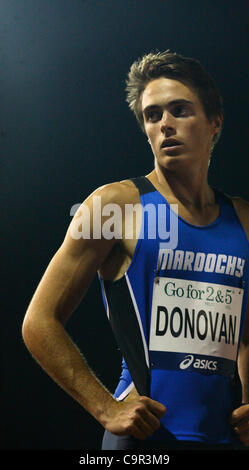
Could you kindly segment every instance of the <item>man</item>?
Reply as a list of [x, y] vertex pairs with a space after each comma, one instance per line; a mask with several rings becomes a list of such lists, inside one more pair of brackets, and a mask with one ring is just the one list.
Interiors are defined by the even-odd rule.
[[[249, 249], [249, 204], [239, 198], [230, 198], [208, 186], [207, 175], [211, 152], [221, 133], [223, 117], [221, 99], [213, 80], [203, 69], [198, 61], [165, 51], [146, 55], [131, 66], [127, 82], [127, 100], [148, 140], [154, 155], [155, 166], [152, 172], [145, 177], [108, 184], [98, 189], [86, 199], [75, 215], [61, 246], [51, 261], [31, 301], [23, 323], [23, 337], [28, 349], [49, 375], [106, 428], [103, 449], [165, 448], [214, 448], [231, 445], [235, 433], [245, 445], [249, 445], [249, 386], [249, 321], [246, 307], [248, 292]], [[101, 283], [104, 301], [113, 330], [124, 357], [122, 375], [114, 397], [98, 380], [64, 329], [64, 325], [82, 299], [97, 272]], [[109, 211], [102, 212], [101, 221], [103, 231], [96, 231], [96, 201], [101, 201], [101, 208], [119, 207], [121, 216], [117, 225], [115, 220], [115, 236], [104, 236]], [[172, 244], [168, 245], [158, 231], [162, 234], [162, 217], [165, 228], [169, 217], [177, 227], [172, 236]], [[88, 225], [90, 236], [79, 236], [80, 230], [84, 231]], [[242, 399], [240, 394], [237, 370], [237, 361], [242, 388]], [[127, 207], [137, 207], [136, 211], [128, 211]], [[136, 227], [143, 228], [138, 235]]]

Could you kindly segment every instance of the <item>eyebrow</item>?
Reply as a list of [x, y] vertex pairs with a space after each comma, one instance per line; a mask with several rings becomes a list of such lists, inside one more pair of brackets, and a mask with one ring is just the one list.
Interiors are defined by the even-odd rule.
[[[173, 100], [168, 103], [167, 102], [167, 107], [169, 107], [176, 104], [195, 104], [191, 101], [186, 99], [177, 99]], [[155, 105], [149, 105], [144, 108], [142, 112], [142, 113], [146, 113], [151, 110], [156, 109], [160, 107], [160, 105], [153, 104]]]

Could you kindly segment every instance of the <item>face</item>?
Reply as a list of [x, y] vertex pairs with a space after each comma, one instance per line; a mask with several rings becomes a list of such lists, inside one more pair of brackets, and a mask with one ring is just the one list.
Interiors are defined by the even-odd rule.
[[147, 135], [149, 139], [152, 150], [156, 159], [156, 164], [165, 168], [171, 168], [178, 163], [182, 164], [193, 165], [197, 168], [204, 166], [208, 167], [210, 152], [214, 134], [219, 130], [221, 123], [219, 119], [209, 122], [206, 116], [201, 102], [198, 97], [192, 89], [183, 83], [176, 80], [161, 77], [148, 83], [144, 91], [141, 99], [141, 103], [145, 129]]

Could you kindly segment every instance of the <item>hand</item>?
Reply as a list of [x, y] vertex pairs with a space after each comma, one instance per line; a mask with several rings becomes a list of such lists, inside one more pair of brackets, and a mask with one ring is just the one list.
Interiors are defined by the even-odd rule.
[[138, 396], [133, 399], [125, 400], [121, 402], [116, 401], [114, 406], [109, 411], [109, 419], [105, 426], [108, 431], [119, 436], [125, 435], [129, 435], [141, 440], [143, 440], [152, 435], [160, 426], [160, 420], [166, 411], [166, 407], [160, 403], [144, 396]]
[[238, 436], [240, 440], [245, 446], [249, 446], [249, 404], [247, 405], [243, 405], [238, 408], [234, 410], [231, 416], [231, 423], [233, 427], [235, 432]]

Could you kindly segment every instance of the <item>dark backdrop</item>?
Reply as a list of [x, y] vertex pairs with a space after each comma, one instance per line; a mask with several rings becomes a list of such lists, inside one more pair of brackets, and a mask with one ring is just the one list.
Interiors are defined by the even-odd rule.
[[[224, 98], [225, 120], [223, 133], [214, 153], [210, 170], [209, 181], [227, 193], [249, 199], [248, 176], [248, 41], [246, 1], [214, 0], [24, 0], [0, 0], [0, 70], [1, 196], [2, 295], [1, 324], [1, 449], [99, 449], [103, 432], [98, 423], [51, 380], [34, 361], [24, 346], [21, 336], [21, 326], [26, 309], [34, 291], [49, 261], [61, 243], [71, 218], [70, 209], [73, 204], [80, 203], [95, 188], [103, 184], [149, 172], [153, 166], [153, 157], [145, 137], [140, 131], [125, 102], [124, 88], [126, 75], [131, 64], [136, 58], [152, 50], [170, 49], [199, 59], [216, 80]], [[68, 324], [68, 329], [99, 377], [113, 392], [120, 373], [120, 354], [113, 339], [102, 303], [98, 282], [95, 280], [86, 297]]]

